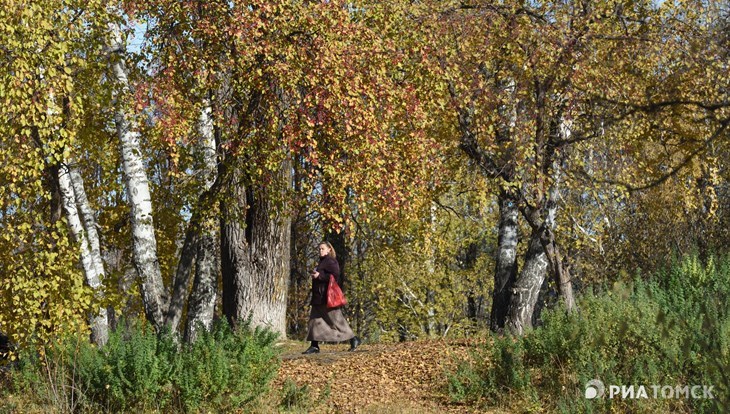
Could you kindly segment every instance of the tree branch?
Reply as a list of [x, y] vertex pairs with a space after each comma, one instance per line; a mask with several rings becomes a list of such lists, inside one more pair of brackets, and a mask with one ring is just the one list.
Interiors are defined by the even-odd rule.
[[[654, 180], [644, 184], [636, 185], [617, 180], [598, 180], [594, 182], [620, 186], [625, 188], [630, 193], [641, 191], [660, 185], [669, 179], [675, 176], [697, 156], [705, 150], [706, 150], [708, 146], [724, 133], [730, 123], [730, 118], [723, 120], [717, 130], [708, 139], [703, 142], [701, 146], [696, 149], [689, 154], [678, 164], [673, 167], [670, 171]], [[588, 177], [589, 181], [592, 177]], [[588, 174], [582, 173], [586, 176]]]

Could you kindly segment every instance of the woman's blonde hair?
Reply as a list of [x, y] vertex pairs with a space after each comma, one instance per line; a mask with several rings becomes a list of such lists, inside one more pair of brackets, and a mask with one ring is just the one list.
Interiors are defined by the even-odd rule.
[[319, 246], [323, 245], [327, 246], [330, 250], [330, 251], [328, 254], [329, 257], [337, 259], [336, 258], [336, 254], [335, 250], [331, 244], [327, 241], [322, 241], [319, 245]]

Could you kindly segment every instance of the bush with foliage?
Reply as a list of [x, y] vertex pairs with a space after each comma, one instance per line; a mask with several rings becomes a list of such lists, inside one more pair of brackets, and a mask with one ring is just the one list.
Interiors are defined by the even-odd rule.
[[[599, 295], [589, 292], [580, 299], [578, 313], [566, 314], [561, 308], [543, 312], [544, 325], [519, 337], [494, 337], [492, 343], [476, 351], [471, 360], [462, 362], [455, 371], [448, 373], [448, 391], [453, 401], [487, 405], [509, 405], [514, 409], [516, 400], [528, 411], [539, 407], [558, 412], [716, 412], [728, 408], [729, 382], [725, 373], [730, 366], [730, 310], [728, 306], [730, 291], [730, 257], [722, 260], [710, 259], [704, 265], [695, 257], [687, 257], [647, 279], [637, 278], [631, 285], [617, 284], [610, 290]], [[585, 399], [585, 384], [591, 379], [598, 379], [607, 385], [644, 386], [653, 395], [650, 385], [713, 385], [715, 399], [671, 398], [625, 399], [619, 398]]]
[[195, 412], [202, 411], [225, 412], [252, 407], [266, 391], [278, 368], [278, 360], [273, 345], [277, 335], [267, 330], [251, 330], [248, 324], [234, 331], [224, 322], [219, 322], [208, 332], [201, 333], [195, 342], [188, 344], [178, 344], [172, 336], [155, 334], [149, 327], [134, 323], [126, 329], [120, 329], [112, 334], [106, 346], [99, 348], [83, 339], [70, 337], [46, 349], [42, 354], [22, 357], [20, 369], [12, 374], [12, 383], [16, 392], [31, 392], [43, 401], [41, 405], [53, 406], [60, 411], [116, 412], [138, 410], [155, 410], [163, 412]]

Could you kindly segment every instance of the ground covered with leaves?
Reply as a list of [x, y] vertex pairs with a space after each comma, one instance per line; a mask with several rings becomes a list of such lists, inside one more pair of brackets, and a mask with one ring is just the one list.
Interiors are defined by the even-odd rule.
[[332, 413], [464, 413], [475, 412], [473, 408], [451, 404], [445, 396], [445, 370], [467, 356], [471, 344], [467, 341], [435, 341], [418, 341], [394, 344], [363, 344], [354, 352], [347, 352], [349, 345], [343, 344], [320, 345], [321, 353], [310, 355], [300, 354], [309, 344], [296, 341], [288, 341], [278, 344], [283, 347], [282, 364], [273, 388], [280, 390], [282, 403], [285, 409], [305, 412], [312, 411]]

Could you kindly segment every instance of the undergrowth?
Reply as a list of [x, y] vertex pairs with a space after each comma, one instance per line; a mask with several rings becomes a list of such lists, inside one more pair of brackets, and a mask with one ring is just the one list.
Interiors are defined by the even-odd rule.
[[234, 331], [224, 322], [218, 322], [209, 333], [204, 331], [193, 344], [178, 344], [172, 336], [155, 334], [148, 326], [136, 323], [112, 333], [106, 346], [99, 348], [80, 335], [66, 337], [34, 354], [21, 354], [18, 368], [7, 373], [5, 394], [25, 395], [24, 401], [54, 412], [210, 412], [228, 412], [252, 408], [266, 392], [278, 369], [278, 358], [273, 346], [277, 335], [268, 330], [252, 329], [247, 325]]
[[[588, 292], [579, 299], [579, 312], [568, 314], [558, 308], [543, 312], [543, 325], [519, 338], [494, 336], [489, 344], [474, 350], [470, 358], [448, 373], [447, 391], [452, 401], [471, 405], [510, 407], [510, 411], [542, 411], [568, 413], [634, 412], [647, 413], [686, 412], [706, 413], [730, 412], [730, 384], [727, 373], [730, 367], [730, 258], [709, 260], [705, 265], [696, 257], [687, 257], [646, 279], [638, 278], [631, 284], [617, 284], [601, 295]], [[695, 398], [674, 392], [672, 398], [654, 398], [652, 385], [671, 386], [713, 386], [713, 398]], [[648, 398], [623, 398], [617, 393], [611, 398], [610, 385], [638, 388], [644, 384]], [[586, 383], [591, 380], [600, 380], [606, 386], [603, 398], [586, 398]]]

